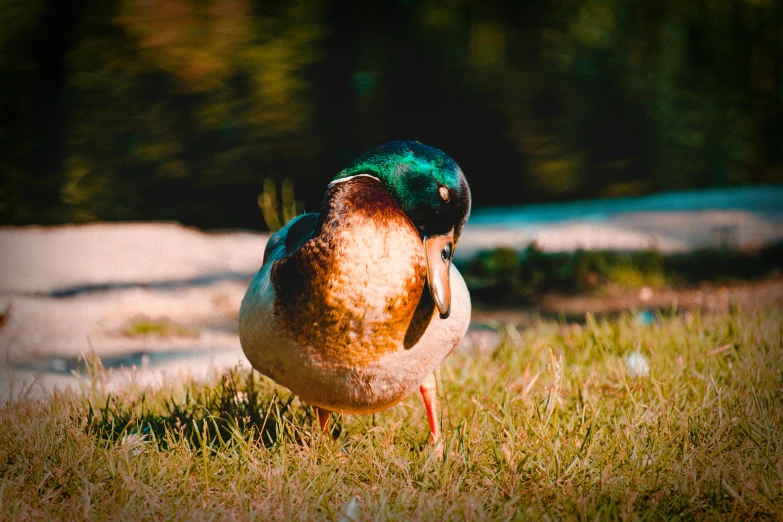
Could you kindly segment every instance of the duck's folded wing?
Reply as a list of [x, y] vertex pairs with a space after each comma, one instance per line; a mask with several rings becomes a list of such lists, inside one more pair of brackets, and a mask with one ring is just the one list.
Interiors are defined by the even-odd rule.
[[319, 215], [314, 213], [300, 215], [291, 220], [282, 228], [271, 236], [267, 243], [264, 253], [263, 264], [266, 264], [270, 258], [279, 259], [283, 258], [296, 250], [307, 241], [313, 237]]

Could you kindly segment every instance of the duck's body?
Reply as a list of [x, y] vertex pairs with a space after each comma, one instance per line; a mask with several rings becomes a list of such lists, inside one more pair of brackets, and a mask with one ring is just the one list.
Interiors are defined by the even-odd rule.
[[[261, 270], [255, 276], [241, 305], [239, 338], [249, 360], [256, 369], [297, 394], [305, 402], [326, 411], [349, 413], [371, 413], [386, 409], [411, 394], [429, 379], [466, 333], [470, 318], [470, 296], [459, 271], [450, 267], [452, 250], [463, 221], [438, 235], [414, 222], [409, 215], [418, 211], [403, 208], [408, 198], [400, 198], [371, 166], [359, 165], [359, 173], [345, 171], [329, 185], [321, 213], [301, 215], [270, 238]], [[427, 238], [448, 243], [448, 260], [445, 249], [428, 253]], [[440, 196], [443, 207], [451, 198], [443, 191]], [[433, 266], [434, 258], [443, 255], [442, 266]], [[427, 146], [397, 141], [414, 149]], [[420, 187], [418, 183], [414, 189], [426, 193], [431, 187]], [[433, 424], [431, 405], [427, 402], [431, 428]], [[436, 207], [436, 219], [447, 211]]]

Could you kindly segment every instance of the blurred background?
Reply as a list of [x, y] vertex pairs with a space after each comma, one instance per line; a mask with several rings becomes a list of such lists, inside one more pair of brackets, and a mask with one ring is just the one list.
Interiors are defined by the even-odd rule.
[[125, 368], [112, 382], [118, 387], [132, 377], [158, 383], [170, 372], [188, 370], [198, 377], [245, 361], [237, 335], [238, 307], [260, 263], [268, 235], [298, 213], [319, 211], [326, 183], [356, 155], [377, 144], [399, 139], [417, 140], [442, 149], [461, 165], [473, 191], [474, 209], [454, 258], [470, 289], [473, 303], [472, 327], [458, 350], [492, 352], [501, 338], [547, 317], [576, 330], [593, 314], [610, 317], [630, 311], [641, 325], [671, 314], [783, 307], [783, 3], [779, 0], [508, 0], [490, 3], [473, 0], [383, 0], [360, 5], [332, 0], [0, 0], [0, 361], [0, 401], [29, 386], [76, 385], [72, 372], [85, 370], [84, 354], [98, 354], [106, 368]]
[[456, 159], [470, 179], [475, 207], [636, 195], [682, 189], [782, 183], [783, 179], [783, 3], [776, 0], [637, 0], [544, 0], [485, 2], [465, 0], [403, 0], [378, 2], [218, 0], [0, 0], [0, 224], [49, 224], [133, 220], [174, 220], [203, 228], [274, 229], [296, 212], [318, 210], [326, 182], [352, 158], [373, 145], [396, 139], [414, 139], [441, 148]]

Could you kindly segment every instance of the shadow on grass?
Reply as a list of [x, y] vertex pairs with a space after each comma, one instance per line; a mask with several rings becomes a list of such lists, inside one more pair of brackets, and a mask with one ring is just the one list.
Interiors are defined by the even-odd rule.
[[303, 444], [302, 432], [311, 432], [314, 418], [311, 408], [291, 408], [295, 395], [280, 396], [276, 391], [271, 393], [261, 383], [261, 377], [250, 371], [235, 368], [224, 373], [218, 384], [208, 387], [188, 386], [183, 399], [177, 401], [173, 396], [149, 399], [146, 393], [136, 400], [130, 401], [109, 395], [101, 407], [95, 408], [92, 400], [88, 407], [86, 428], [103, 441], [114, 443], [127, 441], [129, 437], [157, 443], [161, 449], [186, 443], [194, 447], [225, 447], [235, 438], [269, 447], [276, 446], [285, 440]]

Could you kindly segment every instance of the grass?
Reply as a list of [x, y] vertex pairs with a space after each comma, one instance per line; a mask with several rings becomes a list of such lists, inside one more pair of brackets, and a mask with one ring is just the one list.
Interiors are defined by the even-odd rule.
[[188, 328], [167, 319], [152, 319], [145, 317], [137, 317], [130, 321], [120, 332], [127, 337], [148, 336], [168, 337], [172, 336], [185, 337], [194, 337], [198, 336], [198, 331], [192, 328]]
[[775, 244], [754, 252], [737, 250], [728, 247], [710, 248], [686, 253], [666, 254], [653, 250], [624, 252], [608, 251], [543, 252], [533, 244], [520, 253], [504, 247], [481, 253], [473, 260], [459, 267], [467, 282], [474, 300], [496, 304], [525, 302], [535, 295], [549, 292], [572, 293], [596, 292], [611, 293], [613, 289], [637, 289], [643, 286], [658, 288], [666, 286], [677, 288], [692, 286], [707, 282], [720, 284], [761, 279], [778, 275], [783, 267], [783, 244]]
[[[721, 315], [679, 314], [643, 326], [628, 315], [617, 320], [597, 321], [590, 316], [583, 327], [543, 321], [521, 333], [508, 325], [496, 350], [488, 355], [453, 353], [439, 373], [444, 439], [443, 458], [426, 445], [427, 423], [418, 396], [375, 416], [348, 416], [338, 420], [336, 443], [318, 433], [310, 410], [266, 379], [238, 369], [210, 383], [172, 381], [156, 391], [130, 387], [113, 396], [104, 392], [101, 366], [94, 362], [81, 393], [57, 393], [43, 400], [20, 399], [0, 409], [0, 512], [4, 519], [261, 519], [458, 520], [469, 519], [520, 520], [540, 519], [607, 520], [780, 520], [783, 511], [783, 321], [779, 309], [746, 314], [736, 309]], [[638, 351], [649, 360], [649, 376], [630, 378], [623, 358]]]

